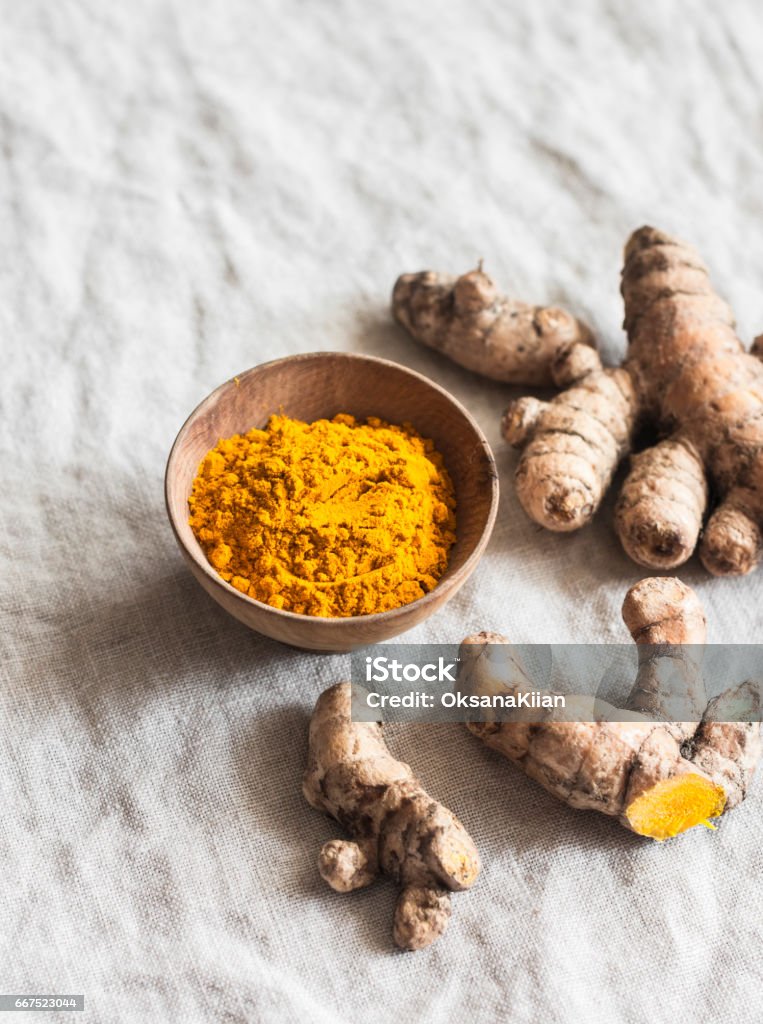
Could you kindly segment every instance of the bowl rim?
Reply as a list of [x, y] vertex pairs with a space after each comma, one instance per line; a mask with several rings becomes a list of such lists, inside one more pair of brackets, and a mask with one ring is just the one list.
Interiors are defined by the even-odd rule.
[[489, 471], [491, 500], [485, 525], [472, 551], [458, 570], [458, 576], [466, 580], [471, 575], [493, 532], [499, 504], [499, 478], [494, 454], [480, 426], [462, 403], [446, 389], [421, 373], [395, 361], [374, 355], [336, 350], [318, 350], [305, 353], [296, 353], [257, 364], [226, 379], [196, 405], [180, 427], [168, 455], [164, 478], [164, 496], [167, 515], [178, 546], [194, 563], [214, 585], [261, 610], [302, 623], [318, 623], [336, 628], [353, 623], [377, 623], [416, 608], [424, 607], [442, 596], [437, 594], [442, 581], [447, 576], [448, 568], [431, 591], [412, 602], [380, 612], [349, 616], [316, 616], [279, 609], [244, 594], [222, 579], [208, 560], [197, 541], [198, 551], [190, 549], [180, 535], [169, 500], [170, 480], [178, 447], [187, 429], [208, 404], [212, 404], [223, 390], [243, 377], [283, 363], [305, 362], [320, 357], [329, 356], [389, 366], [410, 376], [444, 396], [466, 420], [474, 432], [485, 454]]

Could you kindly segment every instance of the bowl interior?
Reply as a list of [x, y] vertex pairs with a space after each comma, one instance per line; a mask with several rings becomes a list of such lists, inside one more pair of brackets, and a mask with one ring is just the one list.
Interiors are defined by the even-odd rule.
[[218, 578], [188, 525], [188, 499], [201, 459], [222, 438], [264, 425], [271, 414], [279, 412], [308, 422], [346, 412], [362, 420], [373, 415], [397, 424], [408, 423], [435, 443], [453, 480], [457, 504], [457, 540], [451, 552], [449, 566], [438, 587], [461, 570], [493, 521], [497, 496], [497, 480], [492, 454], [476, 424], [448, 394], [417, 373], [385, 360], [343, 353], [323, 352], [290, 357], [252, 368], [219, 387], [193, 412], [181, 430], [169, 460], [167, 478], [167, 502], [171, 521], [181, 543], [200, 566]]

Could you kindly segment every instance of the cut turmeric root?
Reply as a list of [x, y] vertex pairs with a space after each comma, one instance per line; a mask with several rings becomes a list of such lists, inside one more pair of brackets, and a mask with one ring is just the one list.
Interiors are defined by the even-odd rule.
[[[698, 825], [707, 825], [743, 800], [761, 754], [760, 722], [722, 721], [725, 709], [736, 712], [740, 706], [758, 712], [758, 695], [748, 683], [707, 703], [696, 649], [705, 641], [705, 616], [695, 593], [673, 577], [642, 580], [627, 593], [622, 614], [639, 649], [639, 672], [625, 711], [597, 701], [595, 721], [553, 721], [550, 712], [533, 711], [534, 720], [468, 723], [467, 728], [489, 746], [519, 765], [531, 777], [570, 807], [596, 810], [615, 817], [629, 830], [659, 840], [670, 838]], [[483, 633], [467, 638], [461, 646], [459, 690], [473, 694], [520, 693], [534, 689], [510, 644], [498, 634]], [[668, 663], [673, 683], [669, 692], [662, 692], [664, 662]], [[683, 681], [684, 693], [676, 693], [675, 678]], [[586, 699], [567, 696], [568, 709], [573, 701]], [[671, 693], [678, 701], [671, 707]], [[688, 716], [690, 721], [673, 720]]]

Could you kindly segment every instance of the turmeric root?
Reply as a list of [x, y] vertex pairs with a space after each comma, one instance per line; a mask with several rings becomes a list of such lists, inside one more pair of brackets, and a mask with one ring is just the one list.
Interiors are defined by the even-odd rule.
[[633, 458], [631, 470], [623, 485], [615, 512], [616, 528], [626, 552], [636, 563], [652, 568], [674, 568], [684, 563], [696, 548], [711, 492], [718, 501], [698, 546], [702, 563], [714, 575], [739, 575], [752, 571], [763, 552], [763, 365], [760, 344], [747, 354], [735, 333], [732, 311], [715, 293], [702, 260], [691, 247], [655, 229], [645, 226], [634, 233], [626, 245], [622, 283], [629, 348], [623, 367], [604, 370], [595, 352], [576, 346], [562, 353], [552, 369], [556, 385], [569, 388], [548, 403], [525, 397], [511, 404], [504, 419], [504, 437], [523, 451], [516, 472], [517, 494], [529, 517], [550, 530], [569, 531], [585, 525], [595, 514], [620, 459], [631, 449], [636, 431], [645, 425], [655, 426], [664, 439]]
[[479, 268], [459, 277], [430, 271], [401, 275], [394, 286], [391, 309], [395, 318], [415, 339], [447, 356], [462, 366], [498, 381], [536, 386], [549, 386], [552, 382], [551, 365], [558, 354], [576, 343], [587, 347], [593, 344], [590, 329], [561, 308], [533, 306], [503, 296], [479, 264]]
[[[757, 712], [757, 697], [747, 683], [707, 703], [696, 648], [675, 646], [704, 644], [706, 619], [697, 598], [689, 588], [671, 577], [642, 580], [627, 593], [622, 614], [635, 642], [640, 645], [638, 675], [625, 711], [597, 701], [595, 721], [552, 721], [533, 709], [532, 720], [471, 723], [466, 726], [488, 746], [512, 760], [548, 791], [573, 808], [594, 809], [617, 818], [628, 830], [659, 840], [667, 839], [699, 824], [706, 824], [743, 800], [761, 754], [760, 722], [725, 722], [717, 720], [736, 703]], [[481, 633], [466, 639], [461, 648], [460, 690], [478, 694], [532, 691], [532, 686], [510, 644], [497, 634]], [[659, 721], [670, 717], [671, 709], [659, 682], [666, 671], [671, 672], [671, 691], [675, 693], [677, 675], [686, 687], [680, 702], [681, 710], [691, 709], [696, 721]], [[591, 702], [590, 697], [567, 697], [567, 706]]]
[[325, 691], [318, 699], [310, 725], [308, 763], [303, 782], [303, 793], [310, 805], [334, 817], [354, 839], [326, 842], [319, 856], [319, 872], [327, 883], [338, 892], [347, 892], [370, 884], [381, 871], [388, 874], [403, 887], [396, 905], [393, 934], [397, 946], [411, 951], [427, 947], [446, 930], [450, 916], [450, 891], [468, 890], [475, 882], [480, 869], [479, 854], [465, 829], [450, 811], [430, 797], [415, 778], [409, 766], [394, 759], [387, 748], [379, 724], [351, 721], [352, 690], [350, 683], [340, 683]]

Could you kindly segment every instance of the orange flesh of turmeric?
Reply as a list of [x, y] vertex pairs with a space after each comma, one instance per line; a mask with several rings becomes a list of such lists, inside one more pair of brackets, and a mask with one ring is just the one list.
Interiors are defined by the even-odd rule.
[[626, 817], [632, 829], [639, 834], [658, 840], [669, 839], [699, 824], [714, 828], [710, 820], [722, 814], [726, 799], [724, 789], [697, 774], [690, 773], [659, 782], [633, 801], [626, 810]]

